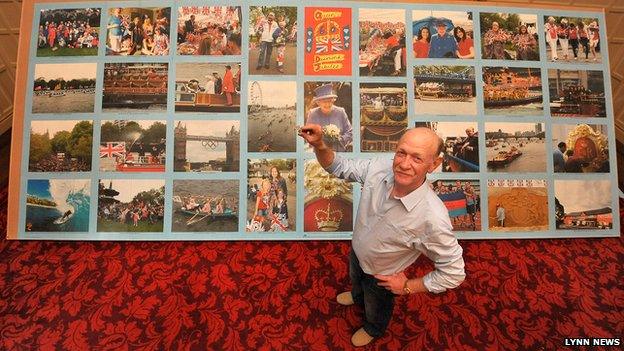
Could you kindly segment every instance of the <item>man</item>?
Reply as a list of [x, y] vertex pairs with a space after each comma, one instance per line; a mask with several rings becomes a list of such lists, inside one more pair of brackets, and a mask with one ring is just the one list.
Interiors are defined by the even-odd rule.
[[259, 55], [256, 69], [258, 70], [263, 67], [266, 69], [270, 68], [270, 60], [272, 51], [273, 43], [273, 33], [277, 30], [278, 26], [275, 22], [275, 15], [272, 11], [267, 15], [267, 20], [262, 23], [257, 30], [260, 34], [260, 51]]
[[478, 147], [478, 136], [474, 129], [475, 128], [470, 127], [465, 130], [466, 136], [459, 145], [459, 149], [455, 155], [477, 166], [479, 162]]
[[191, 15], [189, 19], [184, 22], [184, 29], [185, 35], [192, 34], [194, 33], [195, 29], [195, 15]]
[[496, 218], [500, 227], [504, 227], [505, 213], [505, 209], [499, 204], [497, 204], [496, 207]]
[[214, 82], [214, 86], [215, 94], [219, 95], [222, 94], [222, 79], [219, 75], [218, 72], [213, 72]]
[[[364, 326], [354, 333], [351, 340], [355, 346], [367, 346], [374, 338], [383, 336], [391, 318], [395, 296], [429, 292], [440, 293], [448, 289], [457, 287], [465, 278], [462, 250], [453, 234], [447, 209], [426, 181], [426, 175], [436, 169], [442, 161], [440, 154], [443, 148], [443, 141], [429, 128], [418, 128], [407, 131], [398, 142], [394, 159], [356, 160], [345, 159], [324, 144], [321, 126], [309, 124], [301, 128], [299, 134], [313, 147], [318, 161], [327, 171], [340, 178], [361, 183], [363, 187], [354, 230], [350, 258], [350, 277], [352, 281], [352, 290], [337, 295], [338, 303], [344, 305], [357, 304], [364, 307], [365, 315]], [[403, 271], [423, 253], [435, 263], [435, 269], [424, 276], [408, 278]]]
[[227, 106], [232, 106], [233, 104], [232, 94], [235, 92], [234, 79], [233, 75], [231, 71], [231, 66], [226, 64], [225, 68], [225, 72], [223, 80], [222, 93], [226, 95], [227, 102]]
[[455, 58], [455, 53], [457, 50], [457, 43], [454, 36], [447, 34], [447, 26], [445, 22], [440, 21], [436, 23], [437, 33], [431, 37], [429, 53], [429, 58]]
[[557, 147], [558, 148], [553, 151], [553, 158], [554, 172], [565, 172], [565, 168], [566, 162], [564, 156], [565, 151], [566, 153], [567, 146], [565, 142], [562, 142], [558, 143]]

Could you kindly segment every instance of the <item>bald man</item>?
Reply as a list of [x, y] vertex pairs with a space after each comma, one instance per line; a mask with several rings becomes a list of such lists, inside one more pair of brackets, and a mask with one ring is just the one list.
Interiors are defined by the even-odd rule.
[[[395, 296], [422, 293], [440, 293], [459, 286], [465, 278], [462, 250], [452, 232], [452, 226], [446, 207], [430, 187], [425, 177], [442, 163], [440, 155], [444, 146], [443, 140], [428, 128], [409, 129], [400, 139], [393, 159], [349, 160], [336, 153], [323, 142], [321, 126], [311, 124], [301, 128], [299, 133], [314, 149], [318, 161], [328, 172], [340, 178], [362, 184], [362, 191], [353, 233], [350, 266], [351, 290], [337, 295], [337, 302], [342, 305], [358, 305], [364, 308], [365, 316], [364, 325], [354, 333], [351, 340], [354, 346], [364, 346], [384, 334], [392, 315]], [[407, 277], [404, 272], [423, 253], [435, 263], [435, 269], [421, 277]]]

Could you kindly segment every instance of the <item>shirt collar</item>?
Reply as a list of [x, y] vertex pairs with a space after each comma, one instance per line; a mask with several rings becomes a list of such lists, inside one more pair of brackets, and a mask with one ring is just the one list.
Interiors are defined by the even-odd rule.
[[[415, 208], [425, 196], [429, 188], [429, 182], [426, 178], [422, 185], [408, 194], [400, 198], [394, 197], [396, 199], [400, 201], [408, 212]], [[383, 180], [390, 192], [394, 184], [394, 177], [393, 173], [389, 173]]]

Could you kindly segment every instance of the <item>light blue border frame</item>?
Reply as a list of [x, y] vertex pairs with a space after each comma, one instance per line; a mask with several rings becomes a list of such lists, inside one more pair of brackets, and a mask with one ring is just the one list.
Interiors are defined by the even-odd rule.
[[[298, 91], [303, 91], [303, 82], [310, 80], [347, 81], [352, 82], [354, 141], [353, 157], [370, 158], [379, 156], [392, 157], [388, 154], [360, 152], [359, 119], [359, 84], [369, 82], [394, 82], [407, 84], [408, 90], [408, 126], [413, 126], [415, 121], [424, 119], [415, 115], [413, 85], [411, 81], [412, 67], [416, 65], [465, 65], [475, 67], [476, 87], [482, 85], [482, 67], [489, 66], [532, 67], [541, 68], [544, 105], [544, 115], [525, 117], [507, 117], [484, 115], [482, 90], [477, 88], [477, 116], [424, 116], [437, 121], [476, 121], [480, 131], [484, 131], [484, 123], [507, 121], [545, 123], [547, 167], [544, 173], [488, 173], [485, 165], [485, 139], [480, 137], [480, 173], [435, 173], [431, 179], [473, 179], [479, 181], [481, 190], [481, 210], [488, 209], [487, 182], [491, 179], [547, 179], [549, 215], [549, 230], [541, 232], [523, 232], [501, 233], [488, 231], [488, 217], [482, 213], [482, 230], [475, 232], [456, 232], [459, 239], [563, 238], [619, 236], [620, 225], [616, 171], [614, 120], [605, 16], [603, 12], [577, 11], [496, 6], [427, 4], [312, 1], [304, 5], [281, 0], [265, 2], [242, 0], [233, 2], [218, 0], [209, 4], [196, 0], [183, 1], [148, 1], [48, 3], [36, 3], [31, 31], [30, 60], [28, 64], [28, 80], [24, 116], [23, 143], [20, 185], [23, 190], [19, 197], [18, 239], [55, 240], [317, 240], [351, 239], [351, 232], [329, 233], [303, 232], [303, 169], [305, 160], [313, 158], [313, 154], [304, 152], [302, 140], [297, 139], [296, 152], [282, 153], [247, 153], [247, 121], [245, 117], [248, 81], [257, 80], [296, 80]], [[171, 232], [172, 200], [165, 201], [164, 231], [160, 233], [125, 233], [97, 232], [97, 179], [165, 179], [165, 199], [171, 199], [173, 179], [231, 179], [240, 181], [239, 212], [246, 213], [247, 158], [267, 158], [297, 158], [297, 231], [282, 233], [248, 233], [244, 231], [246, 218], [239, 218], [239, 232], [212, 233]], [[406, 42], [410, 43], [412, 36], [412, 10], [473, 11], [474, 43], [476, 57], [481, 56], [480, 13], [500, 12], [536, 14], [538, 24], [540, 61], [529, 62], [493, 60], [415, 59], [408, 50], [406, 77], [360, 77], [358, 68], [359, 24], [359, 8], [388, 8], [405, 10]], [[213, 6], [217, 5], [241, 6], [242, 14], [241, 28], [243, 53], [248, 47], [248, 18], [250, 6], [298, 6], [297, 76], [251, 76], [247, 75], [248, 55], [232, 56], [181, 56], [176, 54], [175, 45], [177, 26], [178, 6]], [[123, 174], [112, 172], [99, 172], [99, 136], [101, 122], [109, 119], [148, 119], [167, 121], [167, 164], [165, 173]], [[180, 120], [204, 120], [236, 119], [240, 121], [240, 171], [216, 174], [191, 175], [173, 171], [173, 122]], [[71, 233], [47, 232], [25, 232], [26, 191], [28, 179], [85, 178], [92, 180], [89, 232]], [[241, 112], [210, 114], [174, 113], [174, 96], [175, 64], [181, 62], [241, 62]], [[29, 128], [31, 120], [82, 119], [92, 120], [94, 128], [92, 171], [69, 173], [28, 172]], [[169, 64], [169, 92], [166, 112], [138, 115], [130, 113], [102, 113], [101, 106], [103, 81], [102, 74], [106, 62], [161, 62]], [[352, 43], [358, 44], [352, 51], [352, 76], [303, 76], [304, 7], [350, 7], [352, 11]], [[34, 65], [40, 63], [61, 63], [65, 62], [96, 62], [98, 66], [96, 85], [95, 112], [83, 114], [31, 114]], [[171, 48], [169, 56], [157, 57], [117, 57], [105, 56], [106, 24], [109, 8], [118, 7], [171, 7]], [[37, 33], [40, 10], [51, 8], [79, 8], [84, 7], [101, 7], [100, 45], [97, 56], [73, 57], [36, 57]], [[554, 222], [554, 181], [562, 179], [595, 180], [610, 180], [612, 185], [613, 230], [556, 230]], [[553, 174], [552, 153], [551, 124], [572, 123], [607, 124], [611, 172], [606, 174]], [[550, 118], [547, 72], [551, 68], [568, 69], [601, 70], [604, 76], [607, 118]], [[554, 14], [572, 17], [595, 17], [599, 20], [602, 63], [570, 63], [548, 62], [546, 54], [547, 47], [543, 39], [543, 17]], [[303, 94], [297, 96], [297, 124], [303, 124]], [[354, 185], [354, 219], [361, 188]]]

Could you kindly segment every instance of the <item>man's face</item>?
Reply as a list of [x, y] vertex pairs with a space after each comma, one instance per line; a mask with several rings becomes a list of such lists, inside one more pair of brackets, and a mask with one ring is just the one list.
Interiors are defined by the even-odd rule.
[[446, 33], [446, 26], [440, 25], [438, 25], [437, 28], [437, 32], [439, 36], [444, 36]]
[[559, 147], [559, 150], [563, 153], [565, 153], [567, 149], [566, 145], [563, 145]]
[[427, 173], [434, 171], [443, 160], [434, 153], [437, 151], [437, 138], [433, 133], [429, 132], [428, 133], [418, 129], [414, 129], [407, 132], [400, 140], [395, 153], [393, 164], [393, 169], [395, 186], [401, 187], [404, 189], [414, 190], [424, 182]]
[[324, 98], [326, 99], [321, 99], [317, 100], [317, 104], [320, 108], [323, 113], [327, 114], [331, 112], [335, 99], [333, 98]]
[[474, 129], [470, 128], [469, 129], [465, 129], [467, 130], [465, 131], [468, 137], [470, 137], [474, 135]]

